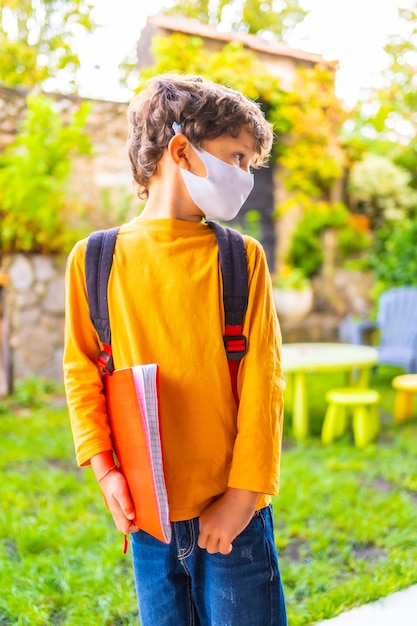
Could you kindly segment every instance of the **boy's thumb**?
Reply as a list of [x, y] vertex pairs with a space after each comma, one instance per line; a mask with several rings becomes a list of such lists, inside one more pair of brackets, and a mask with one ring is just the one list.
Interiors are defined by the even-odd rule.
[[120, 506], [124, 515], [127, 519], [132, 521], [135, 517], [135, 511], [132, 504], [130, 500], [125, 500], [122, 502], [120, 502]]
[[129, 505], [124, 511], [125, 517], [129, 520], [133, 521], [135, 517], [135, 511]]

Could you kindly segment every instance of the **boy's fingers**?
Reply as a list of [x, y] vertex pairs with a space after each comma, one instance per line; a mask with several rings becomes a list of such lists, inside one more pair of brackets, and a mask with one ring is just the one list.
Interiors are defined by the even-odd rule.
[[116, 526], [118, 530], [126, 534], [128, 534], [132, 532], [136, 532], [138, 529], [134, 523], [133, 519], [128, 518], [118, 503], [113, 513], [113, 518]]
[[135, 517], [135, 512], [131, 504], [130, 503], [126, 505], [121, 507], [123, 512], [125, 516], [128, 520], [133, 521]]
[[114, 519], [117, 528], [123, 532], [132, 532], [127, 528], [134, 526], [135, 510], [127, 488], [127, 485], [123, 477], [119, 474], [117, 477], [119, 484], [113, 484], [113, 490], [110, 485], [105, 495], [105, 499]]
[[198, 546], [203, 549], [205, 549], [206, 548], [208, 536], [204, 533], [204, 534], [200, 532], [198, 539]]
[[133, 521], [135, 517], [135, 512], [132, 501], [127, 496], [123, 496], [118, 498], [114, 496], [114, 498], [119, 506], [123, 514], [128, 520]]
[[117, 472], [113, 477], [112, 490], [112, 498], [115, 503], [116, 507], [120, 509], [124, 517], [132, 522], [135, 517], [135, 512], [133, 503], [131, 499], [126, 480], [120, 472]]
[[228, 540], [217, 537], [204, 534], [200, 533], [198, 540], [198, 546], [206, 551], [211, 554], [220, 553], [226, 555], [231, 553], [233, 546]]
[[226, 541], [221, 541], [219, 547], [219, 551], [221, 554], [226, 555], [230, 554], [233, 548], [232, 544], [230, 542]]

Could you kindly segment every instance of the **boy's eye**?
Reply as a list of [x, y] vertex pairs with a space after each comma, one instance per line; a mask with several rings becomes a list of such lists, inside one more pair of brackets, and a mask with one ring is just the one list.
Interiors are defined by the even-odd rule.
[[240, 168], [245, 170], [246, 171], [251, 172], [250, 165], [247, 155], [243, 153], [235, 153], [234, 157], [236, 158], [238, 165]]
[[235, 153], [234, 156], [239, 166], [241, 167], [245, 160], [245, 154], [241, 153]]

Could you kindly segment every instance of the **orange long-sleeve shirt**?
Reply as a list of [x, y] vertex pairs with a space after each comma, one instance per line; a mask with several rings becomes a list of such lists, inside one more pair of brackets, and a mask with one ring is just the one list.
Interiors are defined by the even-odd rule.
[[[266, 505], [278, 490], [283, 410], [284, 382], [280, 360], [281, 337], [271, 293], [271, 282], [263, 249], [256, 240], [246, 236], [249, 279], [249, 302], [244, 324], [244, 333], [248, 339], [248, 351], [240, 366], [238, 380], [240, 403], [237, 411], [232, 392], [223, 340], [224, 318], [217, 242], [213, 232], [206, 224], [170, 219], [147, 219], [139, 217], [124, 225], [119, 232], [109, 284], [109, 305], [114, 363], [117, 369], [143, 363], [156, 362], [160, 365], [160, 400], [165, 474], [172, 522], [195, 517], [228, 487], [259, 492], [258, 508]], [[64, 377], [77, 458], [79, 465], [87, 465], [92, 456], [112, 448], [101, 376], [96, 363], [100, 345], [89, 315], [86, 291], [84, 266], [86, 239], [75, 246], [69, 257], [67, 269]]]

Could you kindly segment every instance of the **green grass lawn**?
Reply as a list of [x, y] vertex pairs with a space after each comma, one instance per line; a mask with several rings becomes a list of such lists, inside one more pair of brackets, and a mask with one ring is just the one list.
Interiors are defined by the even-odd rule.
[[[415, 417], [405, 425], [395, 425], [392, 418], [393, 394], [390, 380], [402, 370], [382, 368], [372, 377], [371, 386], [381, 392], [381, 435], [376, 443], [359, 450], [353, 446], [351, 433], [325, 449], [320, 442], [319, 435], [325, 409], [323, 383], [319, 376], [311, 381], [313, 412], [313, 436], [303, 444], [294, 444], [290, 437], [290, 415], [287, 420], [282, 461], [282, 477], [281, 494], [275, 501], [276, 541], [280, 554], [282, 574], [286, 590], [290, 626], [313, 624], [350, 608], [373, 600], [417, 582], [417, 535], [416, 531], [417, 509], [417, 421]], [[325, 381], [328, 387], [339, 386], [342, 382], [337, 375]]]
[[[372, 386], [382, 393], [382, 433], [377, 443], [359, 451], [353, 446], [350, 433], [336, 443], [323, 449], [319, 434], [325, 408], [323, 401], [324, 386], [339, 385], [337, 377], [311, 380], [313, 424], [311, 439], [297, 445], [291, 438], [291, 414], [287, 415], [283, 450], [281, 494], [275, 500], [276, 540], [280, 555], [281, 571], [287, 598], [290, 626], [308, 625], [417, 582], [417, 534], [415, 530], [417, 515], [417, 419], [401, 426], [393, 424], [391, 378], [399, 371], [382, 369], [372, 378]], [[30, 625], [113, 626], [139, 623], [129, 555], [122, 554], [122, 537], [114, 528], [91, 471], [76, 468], [67, 412], [62, 397], [56, 394], [42, 395], [45, 388], [36, 381], [29, 381], [18, 389], [18, 394], [0, 407], [1, 472], [0, 491], [0, 625]]]

